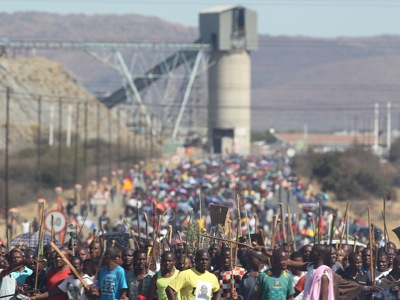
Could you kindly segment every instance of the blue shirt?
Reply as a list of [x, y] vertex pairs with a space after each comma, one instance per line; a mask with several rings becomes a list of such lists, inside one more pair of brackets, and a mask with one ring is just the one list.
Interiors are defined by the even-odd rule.
[[109, 271], [107, 267], [103, 267], [99, 272], [97, 285], [100, 291], [100, 300], [118, 300], [121, 296], [121, 289], [127, 289], [128, 287], [125, 275], [125, 271], [122, 267], [118, 266], [113, 270]]
[[18, 271], [18, 270], [11, 273], [11, 274], [16, 281], [19, 287], [20, 286], [21, 286], [26, 283], [25, 282], [28, 276], [29, 277], [33, 272], [33, 271], [25, 266], [24, 265], [24, 269], [22, 272]]

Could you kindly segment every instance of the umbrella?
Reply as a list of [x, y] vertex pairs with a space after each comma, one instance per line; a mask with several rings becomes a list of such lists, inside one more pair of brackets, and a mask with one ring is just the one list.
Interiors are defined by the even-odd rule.
[[161, 183], [157, 186], [161, 189], [169, 189], [170, 187], [171, 186], [165, 183]]
[[[10, 245], [13, 246], [19, 246], [21, 242], [24, 246], [31, 248], [36, 248], [38, 244], [39, 240], [39, 231], [35, 231], [37, 232], [29, 233], [25, 233], [17, 236], [11, 241]], [[46, 233], [44, 233], [43, 238], [43, 245], [45, 245], [50, 244], [51, 240], [51, 235]], [[61, 245], [56, 239], [55, 244], [59, 247], [61, 247]]]
[[394, 233], [395, 233], [399, 240], [400, 240], [400, 227], [398, 227], [392, 230]]

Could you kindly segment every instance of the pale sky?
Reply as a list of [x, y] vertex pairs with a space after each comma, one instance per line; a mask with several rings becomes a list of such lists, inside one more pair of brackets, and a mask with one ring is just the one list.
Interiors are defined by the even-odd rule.
[[220, 1], [204, 0], [111, 0], [107, 1], [99, 0], [71, 0], [67, 1], [51, 0], [0, 0], [1, 12], [32, 11], [52, 12], [64, 14], [72, 13], [95, 14], [138, 14], [148, 16], [156, 16], [165, 20], [189, 26], [198, 26], [198, 13], [207, 8], [220, 5], [233, 4], [239, 4], [257, 11], [259, 22], [259, 33], [273, 35], [299, 35], [317, 37], [359, 36], [372, 36], [386, 34], [400, 35], [400, 0], [243, 0], [239, 3], [225, 0]]

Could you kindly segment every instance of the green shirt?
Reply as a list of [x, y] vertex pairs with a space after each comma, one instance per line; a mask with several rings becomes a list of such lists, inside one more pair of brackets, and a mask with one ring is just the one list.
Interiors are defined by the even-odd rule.
[[290, 296], [294, 294], [293, 282], [290, 275], [284, 271], [279, 276], [275, 275], [270, 271], [266, 273], [264, 272], [260, 273], [257, 279], [255, 290], [260, 295], [260, 299], [265, 300], [269, 299], [280, 300], [286, 300]]

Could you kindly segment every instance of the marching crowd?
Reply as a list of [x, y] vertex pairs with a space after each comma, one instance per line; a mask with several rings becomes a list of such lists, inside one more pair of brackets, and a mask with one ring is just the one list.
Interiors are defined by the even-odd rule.
[[[292, 174], [289, 159], [283, 156], [270, 158], [236, 157], [208, 158], [183, 163], [173, 169], [163, 166], [149, 171], [141, 164], [135, 165], [125, 177], [119, 172], [113, 173], [110, 181], [93, 182], [78, 208], [76, 199], [69, 202], [68, 215], [77, 221], [90, 210], [97, 212], [99, 206], [89, 198], [98, 190], [108, 191], [111, 205], [124, 207], [119, 220], [110, 220], [104, 206], [97, 226], [92, 224], [98, 231], [85, 240], [77, 233], [59, 247], [48, 243], [42, 251], [21, 245], [9, 249], [1, 244], [0, 269], [0, 299], [110, 299], [173, 299], [192, 300], [203, 299], [275, 299], [400, 299], [400, 257], [394, 243], [377, 241], [370, 246], [354, 246], [349, 243], [329, 244], [330, 238], [323, 238], [323, 233], [328, 232], [331, 236], [343, 226], [344, 218], [337, 217], [337, 224], [329, 224], [333, 220], [325, 213], [316, 214], [309, 211], [281, 214], [279, 221], [275, 216], [280, 207], [273, 203], [315, 204], [328, 201], [329, 197], [324, 193], [314, 193], [312, 184], [302, 184], [300, 179]], [[227, 207], [227, 214], [233, 222], [229, 230], [212, 220], [212, 205]], [[109, 232], [129, 235], [129, 243], [122, 245], [106, 237]], [[235, 223], [237, 230], [231, 229]]]
[[[295, 253], [288, 244], [276, 245], [273, 250], [263, 246], [250, 245], [245, 237], [239, 238], [239, 242], [230, 241], [212, 242], [207, 250], [199, 249], [193, 253], [184, 243], [173, 244], [171, 248], [162, 247], [151, 239], [135, 249], [129, 248], [119, 249], [114, 245], [102, 247], [107, 244], [100, 235], [89, 245], [80, 244], [79, 239], [75, 239], [76, 243], [66, 243], [62, 248], [49, 244], [44, 247], [44, 254], [36, 257], [32, 249], [17, 247], [9, 250], [2, 244], [0, 257], [1, 277], [0, 296], [3, 299], [141, 299], [276, 299], [373, 299], [400, 299], [400, 261], [395, 244], [391, 242], [381, 248], [375, 246], [371, 248], [344, 244], [341, 249], [325, 244], [305, 245]], [[376, 268], [372, 267], [370, 249], [373, 249], [372, 261], [376, 260]]]

